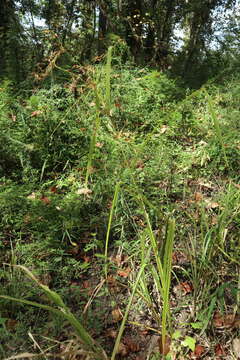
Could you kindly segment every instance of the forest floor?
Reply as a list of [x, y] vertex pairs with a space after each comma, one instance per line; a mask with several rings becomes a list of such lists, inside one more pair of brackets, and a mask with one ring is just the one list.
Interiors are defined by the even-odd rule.
[[212, 82], [195, 91], [186, 90], [179, 82], [151, 69], [111, 68], [107, 66], [87, 67], [88, 77], [79, 86], [77, 100], [72, 95], [70, 86], [58, 84], [35, 91], [27, 97], [12, 97], [9, 84], [3, 84], [0, 94], [1, 135], [0, 224], [0, 258], [3, 265], [0, 271], [1, 296], [0, 329], [0, 353], [2, 359], [97, 359], [97, 354], [90, 352], [82, 331], [76, 330], [65, 314], [71, 311], [90, 336], [104, 349], [109, 359], [157, 360], [161, 358], [172, 359], [240, 359], [240, 269], [240, 192], [239, 87], [237, 77], [230, 77], [223, 83]]

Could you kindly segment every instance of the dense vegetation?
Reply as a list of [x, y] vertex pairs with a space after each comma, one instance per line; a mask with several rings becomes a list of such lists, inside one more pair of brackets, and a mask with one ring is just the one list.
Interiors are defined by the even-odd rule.
[[0, 357], [4, 359], [29, 358], [78, 360], [83, 359], [205, 359], [238, 358], [240, 353], [239, 271], [240, 253], [240, 143], [239, 8], [234, 0], [179, 1], [175, 0], [97, 1], [36, 0], [6, 1], [0, 0], [0, 42], [2, 53], [0, 60], [0, 257], [2, 265], [0, 272]]

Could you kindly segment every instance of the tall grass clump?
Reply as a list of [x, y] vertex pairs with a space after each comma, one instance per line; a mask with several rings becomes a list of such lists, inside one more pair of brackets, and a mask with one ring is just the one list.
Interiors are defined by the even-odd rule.
[[[149, 276], [150, 274], [155, 286], [157, 294], [162, 302], [161, 316], [155, 309], [153, 312], [153, 317], [155, 313], [157, 324], [161, 326], [161, 338], [163, 354], [166, 354], [167, 348], [166, 344], [167, 340], [167, 336], [171, 336], [172, 329], [171, 325], [170, 300], [170, 287], [171, 283], [172, 261], [173, 245], [175, 233], [175, 221], [172, 217], [168, 219], [167, 224], [164, 244], [161, 252], [152, 228], [148, 214], [145, 208], [143, 200], [141, 199], [141, 204], [146, 224], [146, 229], [141, 237], [141, 263], [143, 264], [147, 261], [145, 269], [140, 280], [140, 290], [143, 294], [143, 299], [146, 299], [146, 304], [149, 306], [150, 310], [155, 308], [155, 303], [149, 290]], [[149, 248], [153, 255], [155, 264], [152, 263], [148, 257], [146, 259], [146, 254], [148, 254]]]
[[224, 160], [225, 164], [228, 169], [229, 165], [225, 149], [224, 144], [223, 137], [221, 129], [219, 120], [217, 115], [214, 109], [213, 102], [206, 90], [205, 89], [208, 104], [209, 112], [212, 119], [216, 136], [217, 139], [220, 145]]
[[106, 93], [102, 94], [100, 89], [102, 85], [101, 83], [101, 79], [97, 79], [96, 84], [94, 84], [95, 101], [95, 105], [96, 111], [94, 124], [90, 143], [90, 147], [88, 157], [87, 168], [85, 180], [85, 185], [87, 188], [88, 181], [92, 166], [92, 160], [93, 160], [97, 137], [100, 125], [100, 121], [102, 108], [100, 107], [104, 106], [104, 109], [109, 116], [111, 105], [111, 83], [110, 85], [111, 77], [111, 71], [112, 51], [112, 47], [109, 47], [107, 54], [107, 60], [105, 68], [104, 80], [102, 80], [103, 84], [103, 89], [104, 87]]

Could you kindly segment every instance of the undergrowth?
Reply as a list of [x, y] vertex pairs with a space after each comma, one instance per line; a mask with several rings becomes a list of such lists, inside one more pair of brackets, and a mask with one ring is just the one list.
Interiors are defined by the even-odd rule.
[[[122, 308], [127, 307], [134, 327], [145, 326], [143, 317], [137, 321], [136, 310], [147, 312], [152, 320], [150, 328], [162, 333], [162, 352], [166, 354], [165, 341], [167, 337], [172, 339], [172, 358], [194, 351], [196, 341], [200, 341], [203, 333], [210, 337], [212, 316], [218, 311], [237, 314], [239, 305], [239, 279], [238, 266], [240, 259], [239, 235], [240, 219], [239, 167], [240, 163], [239, 118], [239, 87], [237, 79], [223, 85], [207, 84], [195, 92], [185, 91], [176, 81], [148, 68], [134, 69], [121, 65], [111, 68], [111, 49], [104, 65], [88, 66], [88, 81], [78, 83], [78, 98], [73, 97], [69, 84], [53, 85], [47, 89], [36, 89], [27, 97], [12, 95], [11, 84], [4, 82], [0, 90], [0, 120], [1, 124], [0, 145], [0, 214], [0, 255], [3, 266], [0, 271], [1, 294], [37, 303], [46, 300], [44, 294], [8, 264], [26, 266], [46, 285], [59, 294], [68, 308], [82, 321], [85, 328], [105, 349], [106, 353], [117, 356], [120, 341], [110, 343], [102, 338], [103, 332], [110, 327], [108, 315], [118, 302], [109, 285], [120, 267], [126, 270], [124, 261], [131, 267], [132, 281], [123, 283], [127, 275], [118, 278], [125, 290], [134, 288], [133, 294], [138, 294], [141, 300], [133, 311], [122, 298]], [[54, 352], [61, 353], [61, 343], [68, 339], [69, 325], [60, 321], [58, 316], [48, 315], [42, 310], [14, 305], [6, 299], [1, 299], [0, 329], [2, 340], [0, 348], [2, 358], [32, 349], [32, 340], [26, 333], [34, 331], [43, 347], [53, 338], [58, 339]], [[163, 258], [166, 251], [165, 235], [171, 218], [175, 218], [176, 228], [173, 249], [168, 249], [168, 258]], [[179, 298], [174, 291], [185, 282], [192, 288]], [[86, 307], [91, 296], [89, 281], [95, 286], [105, 278], [101, 288], [92, 295], [91, 304]], [[182, 320], [180, 311], [189, 305], [191, 310]], [[164, 281], [159, 260], [163, 261], [167, 275]], [[120, 251], [128, 260], [115, 261]], [[128, 331], [127, 317], [121, 330]], [[148, 260], [143, 258], [150, 248], [152, 252]], [[170, 259], [173, 259], [172, 279], [170, 284], [171, 270]]]

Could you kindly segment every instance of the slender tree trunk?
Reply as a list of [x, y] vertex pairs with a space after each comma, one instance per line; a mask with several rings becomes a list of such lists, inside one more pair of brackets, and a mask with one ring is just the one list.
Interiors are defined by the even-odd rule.
[[19, 58], [18, 49], [20, 52], [19, 42], [18, 42], [21, 34], [19, 21], [15, 13], [15, 5], [14, 1], [10, 0], [0, 0], [0, 47], [1, 51], [0, 62], [0, 78], [7, 78], [18, 82], [20, 79], [21, 70], [19, 67]]
[[143, 8], [142, 4], [142, 0], [133, 0], [126, 8], [126, 15], [128, 19], [125, 24], [126, 24], [126, 40], [134, 57], [136, 63], [140, 63], [142, 62], [143, 50], [143, 39], [142, 37], [143, 33], [142, 16]]
[[107, 32], [107, 19], [106, 15], [103, 11], [101, 7], [99, 9], [99, 15], [98, 32], [98, 55], [102, 55], [106, 49], [105, 50], [104, 42]]
[[161, 16], [159, 26], [157, 30], [157, 43], [155, 56], [155, 60], [158, 65], [160, 69], [165, 70], [168, 66], [168, 61], [169, 55], [171, 51], [171, 38], [173, 34], [173, 31], [175, 23], [175, 11], [176, 1], [172, 0], [170, 1], [166, 0], [162, 9], [161, 10]]

